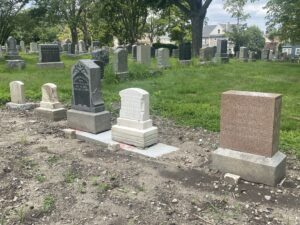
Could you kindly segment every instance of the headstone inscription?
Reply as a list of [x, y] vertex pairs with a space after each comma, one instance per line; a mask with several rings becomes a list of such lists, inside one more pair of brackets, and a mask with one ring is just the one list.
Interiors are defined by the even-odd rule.
[[39, 45], [39, 61], [36, 65], [40, 68], [50, 68], [48, 67], [55, 68], [62, 68], [64, 67], [64, 63], [60, 61], [60, 50], [58, 45], [56, 44], [43, 44]]
[[101, 95], [100, 85], [101, 83], [100, 73], [100, 69], [98, 65], [92, 60], [80, 60], [72, 69], [72, 97], [72, 109], [67, 111], [67, 117], [70, 128], [96, 134], [105, 131], [109, 130], [111, 127], [110, 119], [111, 117], [109, 112], [105, 111], [104, 102]]
[[285, 170], [286, 156], [282, 153], [278, 151], [280, 124], [280, 116], [282, 96], [278, 94], [252, 92], [234, 91], [223, 92], [221, 103], [221, 120], [220, 147], [212, 155], [212, 165], [221, 171], [236, 174], [249, 181], [261, 183], [273, 186], [280, 182], [285, 175]]
[[117, 120], [117, 125], [112, 127], [112, 139], [119, 142], [131, 145], [142, 148], [145, 148], [154, 144], [158, 143], [158, 131], [157, 127], [153, 127], [152, 122], [150, 118], [149, 111], [149, 93], [144, 90], [137, 88], [130, 88], [120, 92], [121, 100], [121, 105], [120, 116]]

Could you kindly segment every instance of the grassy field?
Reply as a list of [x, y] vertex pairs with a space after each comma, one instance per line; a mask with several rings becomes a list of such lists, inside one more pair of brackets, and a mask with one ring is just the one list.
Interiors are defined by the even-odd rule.
[[[220, 101], [221, 93], [228, 90], [235, 90], [269, 92], [283, 94], [283, 100], [281, 126], [281, 149], [293, 152], [300, 156], [300, 64], [295, 64], [268, 62], [240, 63], [232, 59], [229, 64], [223, 65], [210, 65], [200, 66], [195, 59], [192, 66], [181, 67], [173, 58], [172, 63], [172, 69], [161, 71], [155, 70], [155, 61], [150, 72], [143, 66], [129, 61], [130, 80], [125, 82], [119, 83], [112, 73], [112, 65], [110, 64], [106, 69], [105, 79], [103, 83], [103, 96], [106, 102], [108, 109], [111, 109], [111, 104], [119, 100], [118, 92], [124, 88], [133, 87], [139, 87], [148, 91], [151, 95], [151, 109], [153, 114], [159, 115], [173, 120], [182, 125], [197, 127], [202, 127], [212, 131], [219, 131], [220, 107]], [[62, 59], [66, 65], [65, 69], [46, 69], [41, 70], [36, 68], [37, 55], [23, 55], [28, 67], [22, 71], [10, 71], [5, 68], [5, 62], [0, 60], [0, 104], [3, 104], [9, 100], [9, 82], [15, 80], [21, 80], [25, 83], [27, 100], [39, 101], [41, 97], [41, 93], [40, 88], [42, 84], [50, 82], [57, 84], [60, 98], [65, 103], [70, 104], [71, 94], [71, 88], [70, 75], [71, 67], [79, 58], [70, 58], [63, 56]]]

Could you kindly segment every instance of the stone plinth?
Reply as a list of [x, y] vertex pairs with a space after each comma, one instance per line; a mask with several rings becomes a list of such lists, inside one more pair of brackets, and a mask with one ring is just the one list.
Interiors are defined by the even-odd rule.
[[[280, 126], [280, 116], [282, 96], [277, 94], [235, 91], [229, 91], [222, 94], [221, 114], [220, 148], [213, 154], [213, 165], [217, 168], [225, 172], [230, 172], [239, 175], [244, 179], [267, 184], [273, 184], [284, 177], [285, 173], [285, 157], [283, 153], [278, 154], [278, 150]], [[265, 181], [259, 177], [263, 174], [248, 173], [243, 171], [263, 171], [255, 168], [255, 159], [259, 159], [258, 163], [260, 168], [270, 168], [269, 173], [262, 173], [271, 177], [264, 177], [269, 181]], [[228, 166], [236, 164], [240, 165], [245, 165], [242, 167]]]
[[152, 121], [149, 114], [149, 93], [141, 89], [135, 88], [130, 88], [120, 92], [121, 100], [121, 105], [120, 116], [117, 121], [117, 125], [112, 127], [112, 139], [115, 141], [131, 145], [142, 148], [145, 148], [154, 144], [158, 143], [158, 129], [152, 126]]
[[6, 65], [8, 69], [18, 69], [20, 70], [25, 69], [26, 65], [26, 64], [24, 60], [6, 60]]
[[65, 66], [63, 62], [48, 62], [46, 63], [37, 63], [37, 67], [42, 69], [43, 68], [56, 68], [61, 69], [59, 68], [64, 68]]

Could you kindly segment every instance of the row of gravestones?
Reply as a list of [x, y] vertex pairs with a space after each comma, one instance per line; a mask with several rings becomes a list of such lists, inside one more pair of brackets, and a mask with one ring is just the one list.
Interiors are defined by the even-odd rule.
[[[277, 184], [286, 176], [286, 156], [278, 151], [280, 127], [280, 120], [282, 96], [277, 94], [237, 91], [229, 91], [222, 94], [221, 103], [221, 116], [220, 147], [212, 153], [212, 165], [221, 171], [236, 174], [246, 180], [265, 184], [273, 186]], [[42, 88], [42, 100], [39, 107], [35, 111], [38, 116], [53, 120], [59, 120], [67, 117], [68, 126], [76, 132], [84, 132], [88, 135], [99, 134], [111, 129], [111, 137], [115, 142], [136, 146], [147, 151], [147, 147], [154, 145], [158, 142], [158, 128], [153, 126], [149, 113], [149, 94], [144, 90], [137, 88], [130, 88], [120, 92], [121, 100], [120, 114], [116, 125], [111, 127], [111, 117], [110, 112], [106, 111], [101, 93], [101, 86], [100, 67], [92, 60], [80, 60], [72, 69], [72, 105], [70, 110], [66, 111], [58, 100], [56, 86], [52, 84], [45, 84]], [[8, 108], [17, 108], [26, 109], [34, 107], [34, 103], [26, 103], [24, 96], [24, 84], [18, 81], [10, 83], [11, 97], [11, 103], [7, 103]]]

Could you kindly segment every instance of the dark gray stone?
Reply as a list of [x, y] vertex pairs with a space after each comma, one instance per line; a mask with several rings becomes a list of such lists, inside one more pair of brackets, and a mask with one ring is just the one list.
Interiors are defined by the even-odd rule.
[[126, 49], [124, 48], [118, 48], [117, 50], [116, 48], [114, 55], [115, 53], [114, 60], [114, 69], [115, 73], [119, 78], [119, 79], [123, 80], [127, 78], [128, 74], [128, 54]]
[[182, 61], [186, 61], [191, 60], [192, 56], [191, 43], [183, 43], [179, 45], [179, 60]]
[[14, 60], [21, 59], [21, 57], [19, 55], [17, 48], [17, 44], [16, 39], [10, 36], [7, 41], [6, 44], [7, 44], [6, 59], [10, 60]]
[[39, 46], [39, 61], [40, 63], [55, 62], [60, 62], [60, 53], [59, 46], [56, 44], [42, 44], [40, 45]]
[[136, 62], [137, 58], [137, 45], [133, 45], [132, 48], [132, 57]]
[[214, 60], [214, 62], [219, 63], [227, 63], [229, 62], [229, 58], [227, 52], [227, 40], [217, 40], [217, 49], [216, 54]]

